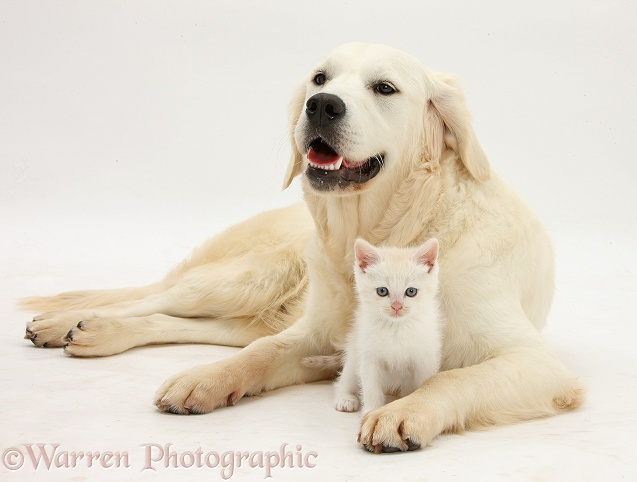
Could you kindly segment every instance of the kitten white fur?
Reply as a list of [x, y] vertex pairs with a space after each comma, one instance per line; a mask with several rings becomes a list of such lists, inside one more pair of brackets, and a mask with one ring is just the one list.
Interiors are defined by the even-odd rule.
[[343, 370], [336, 384], [336, 410], [350, 412], [359, 410], [359, 393], [362, 397], [363, 414], [383, 406], [386, 400], [386, 393], [393, 393], [402, 397], [414, 391], [439, 370], [441, 357], [442, 335], [437, 297], [438, 285], [438, 239], [432, 238], [417, 248], [376, 247], [359, 238], [354, 245], [355, 257], [354, 275], [359, 304], [353, 325], [348, 337]]

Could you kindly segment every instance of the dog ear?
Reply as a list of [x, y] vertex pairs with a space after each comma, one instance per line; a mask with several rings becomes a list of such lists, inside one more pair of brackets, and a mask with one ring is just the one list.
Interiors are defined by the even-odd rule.
[[284, 190], [289, 186], [295, 177], [301, 174], [302, 166], [302, 157], [296, 146], [295, 137], [295, 131], [296, 125], [303, 110], [305, 104], [306, 86], [304, 82], [298, 85], [290, 102], [288, 109], [288, 114], [289, 136], [291, 151], [291, 157], [286, 172], [282, 188]]
[[463, 93], [456, 78], [451, 75], [431, 72], [434, 93], [427, 104], [425, 117], [426, 145], [428, 157], [434, 168], [437, 167], [445, 144], [456, 152], [466, 168], [473, 177], [479, 181], [484, 182], [490, 178], [490, 164], [486, 155], [479, 143], [472, 126], [470, 116]]

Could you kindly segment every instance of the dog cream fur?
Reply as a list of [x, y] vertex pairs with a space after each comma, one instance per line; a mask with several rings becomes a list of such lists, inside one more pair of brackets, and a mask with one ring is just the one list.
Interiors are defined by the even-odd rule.
[[[544, 227], [510, 187], [494, 173], [472, 127], [463, 95], [454, 77], [429, 70], [410, 55], [381, 45], [349, 44], [333, 50], [299, 86], [290, 105], [290, 131], [294, 154], [285, 176], [284, 187], [302, 175], [305, 204], [262, 214], [209, 240], [161, 282], [145, 288], [99, 292], [78, 292], [24, 301], [25, 307], [50, 311], [28, 324], [27, 335], [36, 345], [61, 346], [72, 356], [110, 355], [138, 345], [168, 342], [198, 342], [247, 346], [235, 356], [176, 375], [159, 388], [155, 401], [160, 410], [182, 413], [201, 413], [234, 403], [243, 396], [283, 386], [333, 377], [333, 369], [315, 369], [301, 363], [303, 357], [329, 355], [343, 347], [355, 303], [352, 272], [354, 240], [360, 236], [377, 245], [415, 246], [434, 236], [440, 240], [441, 307], [445, 325], [442, 370], [415, 392], [367, 414], [361, 422], [359, 442], [376, 453], [388, 447], [402, 449], [428, 443], [440, 433], [520, 421], [571, 410], [580, 405], [584, 394], [577, 380], [549, 350], [538, 331], [544, 326], [553, 296], [553, 248]], [[348, 191], [314, 192], [303, 173], [308, 163], [304, 133], [306, 100], [317, 91], [338, 95], [347, 104], [347, 126], [342, 154], [349, 159], [362, 159], [383, 152], [385, 164], [377, 177]], [[379, 81], [390, 81], [399, 92], [383, 99], [370, 86]], [[317, 71], [326, 72], [329, 81], [319, 87], [311, 81]]]

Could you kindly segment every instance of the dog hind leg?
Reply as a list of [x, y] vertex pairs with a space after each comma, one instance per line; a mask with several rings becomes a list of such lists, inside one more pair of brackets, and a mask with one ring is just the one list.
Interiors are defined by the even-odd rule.
[[[69, 343], [62, 338], [81, 323], [90, 324], [93, 331], [106, 330], [104, 336], [93, 336], [93, 344], [111, 339], [110, 330], [111, 325], [129, 324], [155, 314], [163, 314], [178, 318], [203, 318], [202, 323], [213, 322], [217, 320], [239, 320], [255, 327], [247, 336], [231, 330], [227, 333], [237, 333], [237, 338], [215, 336], [211, 338], [212, 342], [242, 347], [254, 339], [254, 332], [262, 335], [276, 333], [288, 326], [299, 317], [306, 283], [305, 268], [301, 255], [283, 250], [263, 257], [263, 253], [225, 260], [196, 267], [186, 273], [170, 288], [147, 296], [139, 300], [126, 301], [89, 309], [52, 312], [37, 316], [28, 324], [25, 338], [30, 339], [36, 346], [59, 347]], [[133, 342], [134, 337], [125, 342], [116, 344], [117, 348], [92, 348], [91, 353], [117, 353], [138, 344], [146, 344], [154, 342]], [[173, 340], [163, 338], [161, 342], [179, 342], [178, 338]], [[111, 319], [109, 322], [91, 323], [100, 319]], [[143, 330], [145, 325], [141, 325], [135, 332]], [[128, 317], [132, 320], [124, 322]]]
[[107, 356], [120, 353], [134, 347], [154, 344], [173, 343], [200, 343], [242, 347], [261, 337], [270, 334], [264, 325], [254, 324], [248, 319], [211, 319], [199, 318], [195, 319], [174, 317], [162, 314], [155, 314], [147, 316], [122, 318], [98, 318], [81, 322], [64, 336], [63, 340], [65, 353], [72, 356], [85, 357]]

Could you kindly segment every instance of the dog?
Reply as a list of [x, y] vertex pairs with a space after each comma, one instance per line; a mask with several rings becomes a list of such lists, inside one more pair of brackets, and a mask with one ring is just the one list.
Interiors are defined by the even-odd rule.
[[150, 343], [211, 343], [246, 347], [230, 358], [178, 374], [159, 387], [155, 401], [159, 410], [180, 414], [199, 414], [236, 403], [241, 397], [285, 386], [334, 377], [334, 367], [317, 369], [301, 362], [305, 357], [328, 356], [343, 349], [355, 304], [352, 269], [354, 240], [361, 236], [376, 245], [415, 246], [434, 236], [440, 240], [440, 302], [445, 329], [441, 371], [413, 393], [369, 413], [361, 421], [358, 443], [371, 452], [407, 451], [428, 445], [436, 435], [548, 416], [577, 408], [583, 402], [583, 389], [575, 376], [552, 354], [540, 335], [552, 301], [554, 286], [554, 259], [552, 242], [543, 225], [493, 169], [474, 132], [462, 90], [454, 76], [430, 70], [411, 55], [386, 46], [356, 43], [335, 48], [299, 85], [290, 104], [290, 137], [293, 154], [284, 179], [284, 188], [300, 176], [306, 202], [259, 215], [210, 239], [161, 281], [149, 286], [123, 290], [70, 292], [51, 297], [26, 299], [23, 307], [47, 312], [28, 323], [26, 337], [38, 346], [62, 346], [72, 356], [105, 356]]

